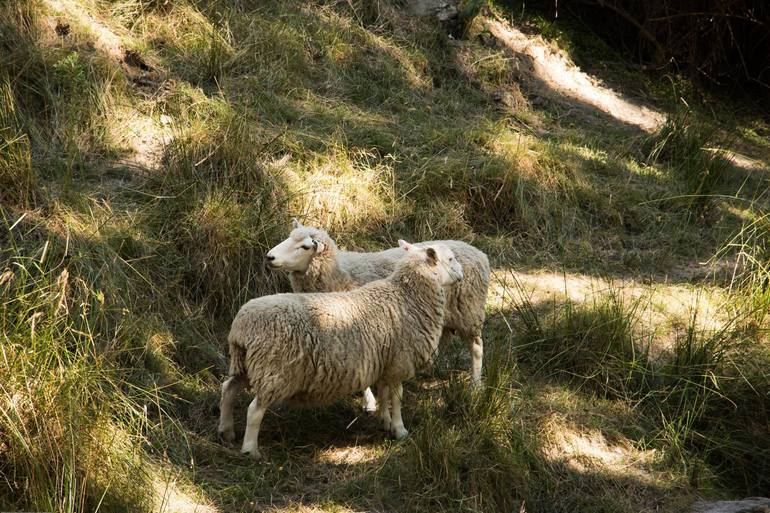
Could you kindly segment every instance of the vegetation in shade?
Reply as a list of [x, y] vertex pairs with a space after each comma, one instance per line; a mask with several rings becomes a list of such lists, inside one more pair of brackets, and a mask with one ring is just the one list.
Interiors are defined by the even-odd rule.
[[[554, 376], [584, 390], [609, 398], [620, 398], [646, 414], [648, 425], [645, 443], [663, 450], [672, 463], [681, 464], [692, 480], [702, 484], [710, 479], [720, 478], [759, 490], [768, 485], [756, 472], [770, 453], [770, 446], [754, 438], [766, 426], [769, 398], [770, 375], [764, 368], [768, 357], [766, 344], [757, 344], [757, 321], [763, 321], [767, 313], [761, 308], [736, 317], [717, 330], [699, 329], [696, 310], [666, 353], [653, 358], [647, 337], [639, 337], [635, 323], [639, 321], [639, 301], [626, 304], [617, 291], [611, 290], [590, 302], [577, 304], [569, 300], [556, 306], [545, 319], [521, 293], [512, 297], [513, 323], [520, 327], [522, 334], [513, 344], [534, 375], [550, 379]], [[734, 465], [735, 461], [753, 461], [752, 466]], [[743, 426], [750, 426], [748, 438], [741, 430]]]
[[[660, 75], [644, 74], [646, 92], [668, 108], [668, 120], [656, 134], [640, 135], [621, 125], [598, 125], [561, 106], [540, 102], [518, 89], [510, 56], [473, 21], [497, 8], [464, 1], [458, 28], [412, 17], [399, 2], [79, 1], [20, 0], [0, 4], [0, 362], [0, 509], [55, 511], [170, 511], [198, 506], [230, 511], [278, 509], [437, 511], [544, 511], [681, 511], [697, 496], [761, 493], [770, 486], [768, 287], [767, 123], [737, 102], [718, 104], [710, 115], [699, 90], [680, 78], [669, 82], [685, 101], [664, 96]], [[397, 239], [464, 238], [489, 253], [496, 272], [537, 269], [609, 277], [614, 286], [600, 295], [532, 299], [521, 285], [508, 287], [495, 276], [486, 331], [485, 387], [476, 393], [467, 388], [467, 352], [455, 341], [437, 355], [436, 367], [406, 386], [405, 415], [412, 436], [404, 442], [390, 441], [350, 398], [326, 409], [270, 412], [264, 422], [265, 463], [253, 464], [215, 441], [218, 387], [226, 367], [225, 336], [235, 310], [251, 296], [287, 290], [286, 278], [263, 269], [263, 254], [284, 236], [293, 215], [326, 227], [344, 248], [371, 250], [392, 246]], [[626, 294], [622, 285], [636, 278], [664, 288], [686, 282], [698, 292], [717, 287], [727, 299], [722, 318], [703, 324], [700, 310], [657, 326], [646, 298]], [[588, 33], [578, 39], [543, 21], [539, 29], [577, 55], [607, 49]], [[762, 165], [749, 172], [731, 165], [724, 149], [751, 152]], [[639, 81], [614, 53], [605, 60], [615, 83]], [[710, 258], [731, 265], [711, 279], [686, 270]], [[134, 53], [110, 55], [109, 34]]]

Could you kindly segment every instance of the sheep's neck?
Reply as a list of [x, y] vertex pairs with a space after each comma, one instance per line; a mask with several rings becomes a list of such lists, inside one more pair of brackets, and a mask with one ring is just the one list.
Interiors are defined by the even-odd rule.
[[311, 262], [308, 268], [305, 272], [292, 272], [290, 276], [292, 288], [295, 292], [329, 292], [350, 290], [355, 288], [359, 285], [352, 279], [348, 273], [339, 268], [334, 254], [329, 255], [324, 257], [316, 256]]

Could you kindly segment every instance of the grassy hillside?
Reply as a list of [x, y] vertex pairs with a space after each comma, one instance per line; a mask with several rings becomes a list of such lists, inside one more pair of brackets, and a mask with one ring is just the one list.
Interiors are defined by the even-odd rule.
[[[765, 494], [770, 487], [770, 341], [768, 337], [770, 127], [750, 102], [702, 91], [682, 78], [640, 72], [597, 39], [576, 29], [492, 7], [466, 16], [452, 28], [408, 14], [401, 2], [344, 2], [144, 0], [16, 0], [0, 4], [0, 346], [0, 510], [79, 511], [515, 511], [524, 504], [529, 511], [682, 511], [696, 498]], [[226, 333], [235, 311], [250, 297], [287, 289], [286, 279], [263, 269], [263, 254], [286, 236], [292, 215], [324, 227], [347, 249], [379, 250], [404, 239], [458, 238], [487, 251], [495, 268], [486, 324], [485, 389], [469, 392], [467, 351], [458, 342], [442, 350], [435, 367], [406, 387], [405, 418], [412, 435], [402, 443], [390, 440], [351, 398], [327, 409], [270, 411], [263, 425], [264, 462], [254, 463], [216, 441], [219, 384], [226, 370]], [[551, 90], [494, 31], [491, 22], [522, 29], [536, 46], [569, 63], [573, 58], [601, 84], [656, 110], [665, 121], [649, 132]], [[240, 401], [241, 430], [248, 397]]]

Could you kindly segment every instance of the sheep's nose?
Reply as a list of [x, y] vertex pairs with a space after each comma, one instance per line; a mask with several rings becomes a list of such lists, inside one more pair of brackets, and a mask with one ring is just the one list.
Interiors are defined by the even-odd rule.
[[265, 257], [267, 261], [271, 262], [275, 260], [275, 256], [269, 254]]

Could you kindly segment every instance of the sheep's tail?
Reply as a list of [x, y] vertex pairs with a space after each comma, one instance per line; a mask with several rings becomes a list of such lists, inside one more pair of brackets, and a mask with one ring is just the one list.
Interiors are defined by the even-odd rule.
[[238, 343], [232, 335], [228, 339], [230, 360], [229, 367], [229, 376], [241, 376], [246, 375], [245, 359], [246, 355], [245, 348]]

